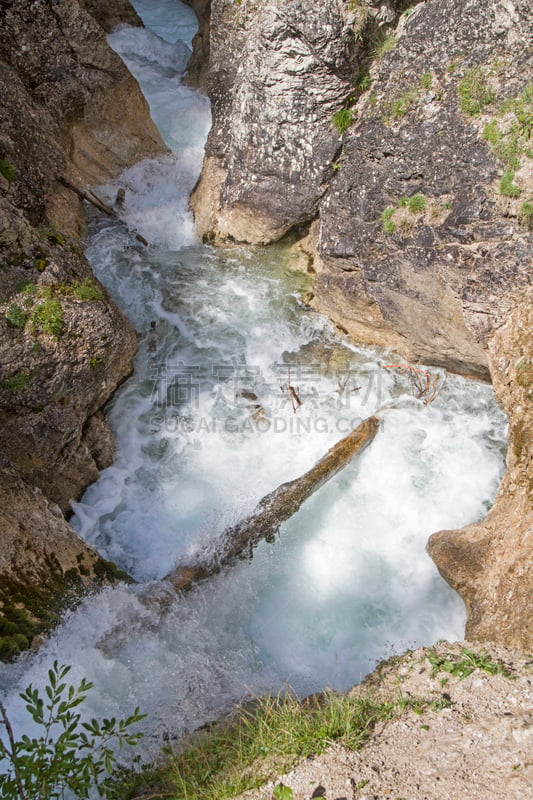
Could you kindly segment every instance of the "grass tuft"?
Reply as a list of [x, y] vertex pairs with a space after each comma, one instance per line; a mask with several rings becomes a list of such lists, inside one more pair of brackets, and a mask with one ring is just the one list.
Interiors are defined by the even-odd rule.
[[506, 171], [500, 180], [499, 190], [502, 195], [506, 197], [515, 198], [520, 196], [521, 192], [520, 188], [514, 183], [514, 170], [511, 169]]
[[473, 67], [467, 71], [458, 86], [458, 91], [461, 110], [470, 116], [479, 116], [484, 107], [494, 101], [495, 97], [494, 93], [487, 83], [486, 76], [480, 67]]
[[345, 107], [334, 113], [332, 117], [332, 123], [333, 125], [340, 135], [343, 135], [351, 125], [353, 121], [354, 114], [353, 110]]
[[298, 760], [321, 753], [335, 741], [351, 749], [358, 749], [368, 737], [377, 721], [389, 718], [392, 711], [392, 704], [379, 703], [367, 698], [357, 698], [328, 692], [301, 702], [292, 694], [264, 697], [245, 708], [241, 708], [234, 719], [213, 725], [199, 736], [191, 746], [176, 755], [172, 755], [164, 773], [165, 789], [174, 800], [228, 800], [249, 789], [257, 788], [293, 766]]

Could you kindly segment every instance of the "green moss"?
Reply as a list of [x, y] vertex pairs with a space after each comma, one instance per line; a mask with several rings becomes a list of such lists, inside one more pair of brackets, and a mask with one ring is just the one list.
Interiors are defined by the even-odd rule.
[[16, 172], [14, 165], [6, 159], [0, 159], [0, 174], [10, 183], [14, 180]]
[[494, 93], [488, 84], [486, 75], [480, 67], [473, 67], [467, 71], [458, 86], [458, 91], [461, 110], [470, 116], [478, 116], [485, 107], [494, 101], [495, 97]]
[[49, 226], [44, 226], [42, 225], [38, 227], [38, 231], [41, 238], [45, 239], [49, 242], [56, 245], [63, 246], [65, 242], [63, 235], [58, 232], [53, 228]]
[[520, 196], [521, 192], [520, 188], [514, 183], [514, 170], [507, 170], [504, 174], [500, 180], [499, 189], [501, 194], [506, 197], [515, 198]]
[[344, 134], [352, 124], [354, 113], [352, 109], [344, 107], [336, 112], [332, 117], [332, 124], [341, 136]]
[[15, 373], [3, 381], [3, 386], [6, 391], [13, 393], [17, 393], [23, 390], [31, 380], [31, 374], [20, 371]]
[[[49, 558], [46, 573], [39, 586], [35, 584], [33, 577], [30, 582], [4, 578], [0, 590], [0, 601], [3, 605], [0, 609], [0, 660], [11, 660], [18, 655], [20, 651], [29, 648], [35, 636], [48, 632], [56, 626], [67, 609], [75, 607], [87, 591], [81, 577], [90, 575], [90, 570], [78, 561], [79, 566], [63, 572], [53, 560]], [[111, 562], [97, 561], [94, 565], [94, 571], [98, 581], [114, 582], [118, 580], [133, 580]]]
[[132, 583], [133, 581], [130, 575], [116, 566], [113, 562], [101, 558], [93, 564], [93, 569], [94, 573], [99, 579], [112, 582], [117, 581], [123, 581], [127, 583]]

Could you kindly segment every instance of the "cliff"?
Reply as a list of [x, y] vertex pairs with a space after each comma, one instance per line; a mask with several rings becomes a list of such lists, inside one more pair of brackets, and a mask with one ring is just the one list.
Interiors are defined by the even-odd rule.
[[[129, 373], [136, 346], [135, 332], [101, 285], [94, 278], [82, 252], [80, 239], [86, 222], [80, 198], [57, 179], [64, 179], [79, 187], [105, 181], [136, 160], [164, 150], [137, 83], [107, 44], [104, 31], [87, 9], [96, 14], [106, 26], [119, 21], [125, 12], [127, 21], [135, 21], [135, 14], [126, 2], [19, 0], [0, 5], [0, 77], [6, 90], [0, 96], [0, 436], [2, 499], [0, 585], [2, 655], [9, 655], [28, 642], [39, 627], [52, 625], [51, 607], [65, 588], [87, 585], [96, 578], [113, 577], [115, 571], [86, 546], [62, 518], [69, 505], [113, 458], [113, 441], [99, 410]], [[15, 617], [25, 620], [26, 640], [14, 638]], [[34, 585], [24, 593], [21, 586]]]
[[531, 55], [527, 47], [533, 20], [529, 1], [431, 0], [415, 5], [366, 2], [284, 3], [279, 0], [212, 0], [210, 58], [207, 84], [213, 104], [213, 127], [208, 141], [203, 172], [192, 198], [199, 233], [206, 239], [267, 243], [292, 230], [309, 233], [300, 244], [315, 274], [314, 303], [357, 341], [395, 348], [403, 358], [443, 366], [454, 372], [491, 380], [510, 420], [509, 468], [495, 507], [485, 522], [461, 532], [447, 532], [433, 538], [429, 549], [446, 579], [462, 593], [469, 611], [468, 635], [528, 648], [533, 640], [526, 608], [533, 581], [531, 551], [531, 395], [528, 376], [532, 355], [527, 293], [531, 283], [533, 208], [531, 130], [533, 96]]

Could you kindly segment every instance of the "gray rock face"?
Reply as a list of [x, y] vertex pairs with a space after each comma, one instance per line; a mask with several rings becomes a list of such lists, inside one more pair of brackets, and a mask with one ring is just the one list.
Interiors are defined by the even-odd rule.
[[[505, 318], [511, 293], [531, 280], [531, 235], [519, 221], [519, 204], [531, 197], [532, 185], [526, 169], [527, 155], [520, 156], [521, 196], [511, 202], [497, 190], [505, 166], [482, 136], [486, 125], [496, 120], [503, 130], [514, 122], [505, 117], [504, 104], [520, 98], [532, 75], [530, 56], [518, 42], [527, 40], [531, 22], [530, 4], [521, 0], [513, 3], [449, 0], [445, 3], [427, 2], [399, 25], [396, 46], [372, 69], [373, 87], [359, 102], [359, 119], [346, 136], [339, 168], [321, 207], [318, 245], [320, 273], [315, 286], [317, 305], [339, 321], [354, 335], [397, 347], [408, 358], [442, 364], [457, 372], [487, 376], [487, 360], [482, 348], [491, 332]], [[419, 196], [420, 210], [409, 212], [410, 197]], [[465, 98], [471, 104], [465, 112]]]
[[288, 3], [284, 0], [248, 0], [240, 6], [229, 0], [213, 0], [211, 8], [211, 33], [209, 79], [209, 93], [212, 101], [213, 125], [206, 148], [206, 159], [201, 180], [192, 197], [199, 234], [214, 238], [232, 238], [244, 241], [264, 243], [280, 237], [289, 229], [312, 218], [333, 173], [332, 163], [340, 149], [340, 137], [331, 122], [332, 115], [341, 107], [353, 88], [355, 55], [357, 48], [353, 27], [354, 16], [340, 0], [322, 5], [297, 1]]

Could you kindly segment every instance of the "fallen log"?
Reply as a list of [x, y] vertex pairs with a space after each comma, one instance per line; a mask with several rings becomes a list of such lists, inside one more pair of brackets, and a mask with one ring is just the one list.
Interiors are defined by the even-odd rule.
[[323, 457], [308, 471], [301, 476], [280, 486], [262, 498], [250, 516], [233, 526], [226, 528], [214, 546], [217, 556], [213, 557], [213, 546], [198, 556], [193, 564], [179, 564], [162, 579], [143, 587], [136, 587], [134, 591], [141, 606], [123, 623], [109, 630], [98, 646], [106, 652], [114, 652], [129, 635], [134, 627], [157, 624], [152, 615], [148, 621], [141, 609], [149, 609], [157, 615], [170, 607], [178, 594], [189, 590], [200, 581], [213, 575], [239, 558], [252, 556], [253, 549], [262, 539], [271, 540], [277, 533], [281, 524], [292, 516], [311, 495], [349, 464], [354, 456], [363, 451], [374, 438], [379, 428], [379, 419], [375, 415], [365, 420], [349, 434], [331, 447]]
[[262, 539], [271, 540], [275, 537], [281, 524], [295, 514], [303, 503], [323, 485], [342, 470], [356, 454], [362, 452], [375, 436], [379, 426], [379, 419], [374, 416], [365, 420], [349, 434], [330, 448], [324, 456], [305, 474], [280, 486], [262, 498], [250, 516], [223, 531], [216, 548], [216, 558], [208, 557], [202, 562], [201, 556], [195, 565], [178, 565], [162, 579], [179, 592], [189, 589], [194, 583], [219, 571], [222, 567], [243, 556], [251, 556], [253, 549]]

